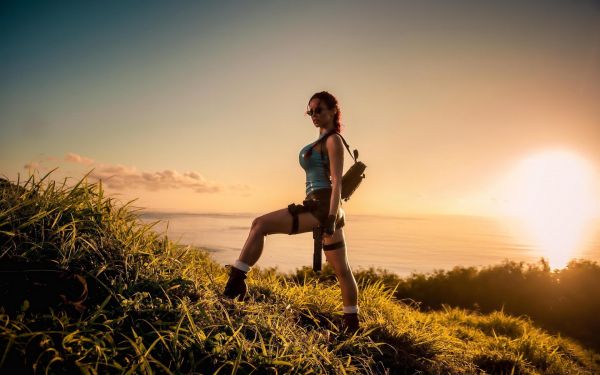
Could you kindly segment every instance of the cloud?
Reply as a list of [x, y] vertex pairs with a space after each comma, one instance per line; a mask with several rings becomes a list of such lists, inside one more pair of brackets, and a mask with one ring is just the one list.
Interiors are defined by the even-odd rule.
[[50, 161], [54, 162], [60, 160], [60, 159], [53, 156], [48, 156], [36, 161], [31, 161], [27, 163], [22, 167], [25, 169], [30, 169], [47, 170], [52, 169], [41, 165], [44, 163]]
[[197, 172], [186, 172], [182, 174], [175, 170], [168, 169], [161, 171], [148, 172], [144, 171], [140, 171], [133, 167], [117, 164], [119, 165], [100, 165], [93, 170], [90, 174], [90, 178], [100, 180], [108, 187], [118, 190], [122, 190], [132, 188], [143, 188], [152, 191], [187, 188], [199, 193], [216, 193], [224, 190], [224, 185], [214, 182], [210, 182], [205, 179]]
[[64, 161], [67, 161], [85, 165], [90, 165], [94, 163], [94, 160], [93, 160], [89, 158], [83, 157], [77, 154], [73, 153], [68, 153], [65, 157]]
[[38, 162], [28, 162], [30, 163], [26, 163], [23, 167], [25, 169], [40, 169], [41, 164]]
[[[62, 159], [67, 162], [93, 167], [88, 176], [89, 180], [95, 182], [101, 180], [104, 186], [116, 190], [137, 189], [142, 188], [151, 191], [156, 191], [172, 189], [190, 189], [197, 193], [216, 193], [228, 191], [241, 193], [247, 197], [253, 189], [247, 184], [225, 184], [207, 180], [199, 173], [195, 171], [189, 171], [181, 173], [173, 169], [167, 169], [160, 171], [142, 171], [133, 166], [118, 164], [99, 163], [89, 158], [70, 152]], [[47, 160], [59, 160], [53, 157], [48, 157], [38, 162], [34, 161], [26, 164], [24, 168], [50, 169], [42, 165]]]

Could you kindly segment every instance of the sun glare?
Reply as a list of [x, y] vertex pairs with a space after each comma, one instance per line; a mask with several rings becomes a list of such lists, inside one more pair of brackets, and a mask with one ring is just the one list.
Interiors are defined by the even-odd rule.
[[545, 258], [549, 259], [551, 268], [563, 268], [572, 257], [576, 257], [591, 230], [590, 219], [599, 215], [598, 195], [596, 188], [597, 181], [593, 167], [584, 159], [573, 153], [562, 151], [549, 151], [533, 155], [522, 161], [511, 175], [507, 185], [511, 187], [508, 196], [508, 215], [515, 217], [524, 223], [526, 232]]

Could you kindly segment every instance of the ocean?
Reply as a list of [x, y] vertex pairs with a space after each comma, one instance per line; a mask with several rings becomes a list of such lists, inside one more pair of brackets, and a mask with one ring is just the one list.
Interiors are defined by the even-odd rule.
[[[449, 270], [456, 266], [485, 266], [499, 264], [506, 259], [531, 263], [538, 262], [542, 256], [549, 261], [552, 268], [563, 268], [569, 259], [580, 258], [600, 262], [600, 220], [590, 220], [580, 237], [571, 242], [579, 244], [570, 249], [547, 250], [537, 245], [521, 223], [513, 220], [474, 216], [451, 215], [393, 216], [353, 215], [347, 214], [344, 228], [348, 261], [354, 271], [367, 268], [385, 269], [401, 276], [408, 276], [413, 273], [430, 273], [436, 270]], [[260, 214], [227, 214], [160, 212], [139, 211], [140, 219], [146, 223], [155, 223], [153, 230], [178, 243], [196, 246], [209, 251], [214, 260], [222, 265], [231, 264], [238, 258], [241, 249], [247, 238], [252, 221]], [[281, 272], [290, 273], [303, 266], [312, 266], [313, 242], [312, 233], [303, 233], [298, 235], [276, 234], [266, 236], [262, 254], [256, 265], [262, 268], [275, 267]]]

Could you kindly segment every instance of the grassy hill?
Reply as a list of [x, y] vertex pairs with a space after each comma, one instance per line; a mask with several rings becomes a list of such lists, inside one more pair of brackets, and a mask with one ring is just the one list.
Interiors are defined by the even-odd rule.
[[[379, 281], [394, 291], [394, 297], [399, 300], [411, 301], [420, 311], [441, 310], [445, 305], [486, 313], [500, 310], [512, 316], [528, 316], [536, 326], [554, 333], [560, 333], [571, 338], [596, 351], [600, 350], [600, 319], [600, 266], [597, 262], [584, 259], [571, 259], [564, 268], [551, 270], [547, 260], [542, 258], [536, 263], [515, 262], [507, 259], [499, 264], [477, 267], [456, 266], [449, 270], [436, 270], [427, 274], [414, 273], [409, 276], [401, 277], [385, 269], [360, 269], [354, 272], [356, 279], [365, 282]], [[322, 282], [337, 283], [334, 270], [327, 266], [320, 275], [315, 275], [309, 267], [302, 267], [287, 277], [292, 281], [303, 282], [307, 278], [317, 278]]]
[[378, 280], [359, 283], [362, 328], [353, 336], [341, 332], [341, 297], [337, 285], [309, 278], [292, 282], [274, 269], [256, 267], [248, 274], [250, 300], [242, 302], [220, 297], [227, 277], [226, 269], [215, 262], [205, 250], [177, 244], [151, 230], [154, 225], [141, 223], [130, 203], [118, 206], [113, 198], [104, 196], [101, 184], [88, 184], [86, 177], [70, 187], [46, 180], [48, 175], [37, 181], [31, 176], [25, 183], [0, 181], [0, 373], [261, 373], [304, 373], [477, 374], [482, 373], [549, 374], [598, 373], [598, 356], [566, 338], [557, 337], [533, 326], [527, 319], [508, 316], [501, 312], [481, 314], [448, 308], [440, 311], [424, 312], [396, 299], [393, 291]]

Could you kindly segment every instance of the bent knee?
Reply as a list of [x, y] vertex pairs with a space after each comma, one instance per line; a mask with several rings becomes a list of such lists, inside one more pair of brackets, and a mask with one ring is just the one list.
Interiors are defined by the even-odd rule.
[[251, 228], [252, 231], [256, 231], [262, 233], [264, 233], [265, 225], [265, 221], [263, 217], [261, 216], [262, 217], [257, 217], [252, 221]]

